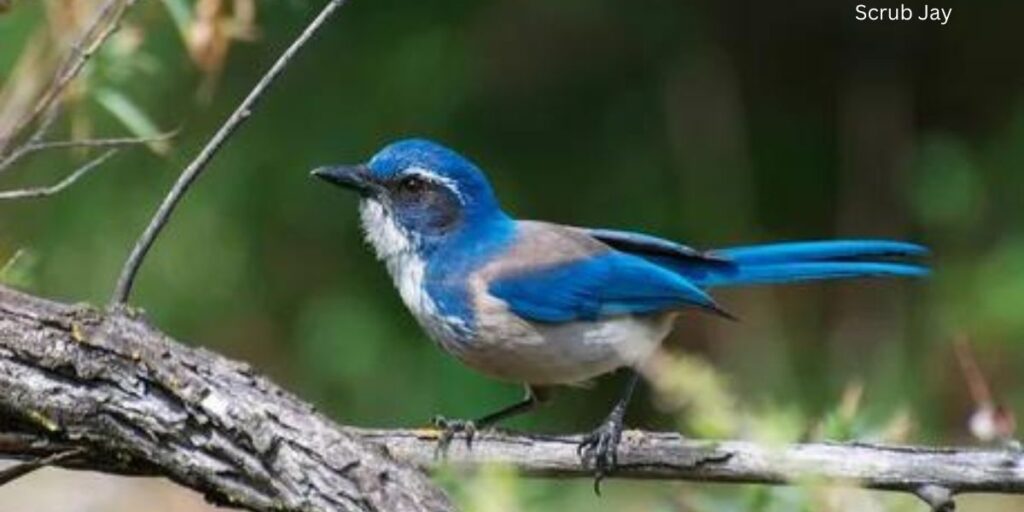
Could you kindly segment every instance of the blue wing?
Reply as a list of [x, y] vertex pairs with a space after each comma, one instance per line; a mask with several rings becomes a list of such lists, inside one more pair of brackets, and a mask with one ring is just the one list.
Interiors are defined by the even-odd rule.
[[608, 251], [582, 259], [500, 277], [489, 285], [489, 293], [507, 303], [511, 311], [524, 318], [542, 322], [565, 322], [577, 320], [593, 320], [604, 316], [649, 313], [695, 306], [727, 316], [706, 293], [683, 277], [637, 257], [615, 251]]

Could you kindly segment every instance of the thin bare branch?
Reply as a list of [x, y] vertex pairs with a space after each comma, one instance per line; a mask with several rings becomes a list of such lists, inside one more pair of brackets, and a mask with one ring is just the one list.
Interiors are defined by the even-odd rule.
[[44, 187], [20, 189], [4, 191], [0, 191], [0, 201], [22, 199], [30, 199], [48, 197], [59, 193], [68, 188], [74, 184], [88, 173], [97, 168], [116, 153], [117, 149], [111, 149], [92, 160], [81, 166], [59, 182], [53, 185]]
[[[62, 111], [58, 102], [54, 107], [47, 112], [32, 134], [27, 140], [5, 155], [0, 160], [0, 175], [11, 167], [15, 163], [27, 154], [31, 152], [29, 148], [42, 142], [53, 123]], [[4, 148], [6, 140], [0, 139], [0, 151]]]
[[953, 344], [956, 356], [964, 376], [968, 389], [976, 407], [991, 407], [995, 402], [989, 385], [974, 356], [970, 340], [967, 336], [962, 334], [955, 339]]
[[250, 115], [261, 97], [272, 83], [285, 69], [297, 53], [331, 16], [336, 10], [345, 4], [347, 0], [328, 0], [325, 6], [303, 31], [281, 55], [204, 147], [192, 162], [187, 166], [162, 203], [133, 248], [123, 267], [110, 302], [113, 307], [127, 302], [140, 267], [145, 257], [170, 217], [174, 209], [195, 180], [207, 166], [214, 155]]
[[0, 486], [4, 485], [44, 467], [49, 466], [60, 465], [85, 452], [85, 448], [77, 447], [75, 448], [69, 448], [63, 451], [40, 457], [8, 467], [0, 471]]
[[0, 428], [0, 459], [20, 461], [28, 463], [71, 452], [75, 455], [67, 455], [44, 465], [60, 467], [68, 469], [97, 471], [109, 474], [129, 476], [162, 476], [160, 469], [145, 460], [105, 456], [94, 450], [83, 449], [82, 443], [75, 443], [49, 435], [27, 424], [7, 425]]
[[42, 142], [35, 144], [31, 149], [32, 152], [50, 150], [80, 148], [102, 148], [119, 147], [149, 144], [149, 143], [165, 141], [172, 139], [179, 133], [180, 129], [175, 130], [148, 137], [117, 137], [74, 140], [50, 141]]
[[22, 159], [34, 153], [45, 151], [54, 150], [88, 148], [112, 148], [147, 144], [165, 141], [173, 138], [179, 133], [180, 129], [170, 131], [150, 137], [121, 137], [52, 141], [30, 141], [20, 146], [6, 157], [0, 160], [0, 174]]

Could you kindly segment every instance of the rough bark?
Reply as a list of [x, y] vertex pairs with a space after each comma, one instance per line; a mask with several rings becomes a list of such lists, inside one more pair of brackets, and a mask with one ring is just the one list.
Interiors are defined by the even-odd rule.
[[260, 511], [440, 511], [453, 509], [446, 496], [420, 471], [389, 456], [385, 450], [346, 430], [244, 365], [200, 348], [190, 348], [172, 340], [129, 311], [107, 315], [83, 306], [70, 306], [41, 299], [0, 287], [0, 412], [6, 433], [0, 436], [0, 452], [25, 457], [28, 447], [40, 454], [84, 447], [83, 453], [62, 461], [62, 465], [126, 474], [159, 474], [204, 493], [213, 502]]
[[[165, 476], [203, 493], [214, 502], [258, 511], [451, 510], [452, 505], [421, 471], [438, 466], [435, 430], [364, 430], [337, 425], [246, 366], [200, 348], [188, 348], [149, 326], [140, 316], [127, 310], [110, 314], [85, 307], [60, 304], [0, 287], [0, 457], [46, 460], [49, 464], [121, 474]], [[1024, 454], [1019, 449], [887, 446], [858, 443], [817, 443], [769, 447], [748, 442], [686, 440], [677, 434], [627, 431], [619, 452], [620, 469], [612, 477], [776, 484], [817, 481], [915, 493], [936, 510], [951, 510], [953, 494], [971, 492], [1024, 493]], [[478, 434], [470, 449], [459, 439], [450, 446], [446, 461], [461, 468], [496, 462], [513, 466], [526, 476], [589, 479], [591, 471], [581, 465], [576, 451], [579, 435], [551, 436], [489, 431]]]

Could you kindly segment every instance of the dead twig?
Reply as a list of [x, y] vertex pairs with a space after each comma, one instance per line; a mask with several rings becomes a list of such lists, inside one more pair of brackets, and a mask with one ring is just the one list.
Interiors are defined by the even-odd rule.
[[271, 84], [287, 67], [298, 52], [325, 23], [336, 10], [345, 4], [347, 0], [329, 0], [320, 12], [281, 55], [261, 78], [250, 92], [189, 165], [185, 168], [136, 243], [124, 264], [110, 302], [111, 307], [126, 304], [131, 292], [135, 279], [143, 261], [158, 236], [168, 221], [174, 209], [197, 178], [207, 167], [212, 158], [238, 128], [251, 114], [253, 109]]
[[[61, 97], [68, 86], [81, 72], [90, 59], [109, 39], [117, 31], [124, 16], [137, 0], [107, 0], [100, 7], [73, 43], [69, 52], [57, 69], [49, 85], [37, 99], [34, 106], [23, 115], [6, 133], [0, 134], [0, 174], [11, 169], [13, 165], [32, 153], [52, 149], [64, 149], [78, 147], [114, 147], [147, 142], [141, 139], [92, 139], [77, 141], [43, 141], [60, 115], [62, 103]], [[114, 153], [108, 152], [73, 171], [64, 179], [51, 186], [0, 191], [0, 200], [10, 200], [48, 197], [65, 190], [109, 158]], [[34, 122], [35, 127], [25, 140], [5, 154], [4, 149]]]
[[86, 449], [78, 447], [79, 448], [71, 448], [61, 452], [57, 452], [50, 455], [40, 457], [24, 462], [13, 465], [0, 471], [0, 486], [4, 485], [44, 467], [48, 466], [59, 465], [67, 461], [84, 453]]
[[98, 167], [116, 153], [117, 149], [111, 149], [94, 159], [79, 167], [61, 181], [51, 186], [0, 191], [0, 201], [7, 200], [26, 199], [39, 198], [51, 196], [61, 192], [71, 186], [87, 174]]
[[180, 130], [175, 130], [150, 137], [117, 137], [74, 140], [48, 141], [30, 141], [20, 146], [0, 161], [0, 173], [27, 156], [40, 152], [53, 150], [76, 149], [89, 148], [87, 149], [101, 148], [122, 147], [147, 144], [169, 140], [176, 136]]

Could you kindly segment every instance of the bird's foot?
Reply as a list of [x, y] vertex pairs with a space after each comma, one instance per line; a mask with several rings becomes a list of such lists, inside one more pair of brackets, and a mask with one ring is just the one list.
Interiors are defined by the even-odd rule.
[[465, 436], [467, 448], [471, 448], [473, 439], [477, 431], [475, 422], [468, 420], [449, 419], [439, 415], [433, 418], [432, 422], [433, 426], [441, 431], [435, 453], [435, 458], [442, 458], [446, 456], [448, 448], [456, 435], [461, 434]]
[[616, 469], [617, 463], [617, 449], [622, 436], [623, 422], [621, 415], [612, 414], [599, 427], [589, 434], [584, 436], [577, 448], [577, 452], [584, 466], [588, 466], [594, 468], [594, 488], [595, 494], [600, 495], [600, 485], [602, 480]]

